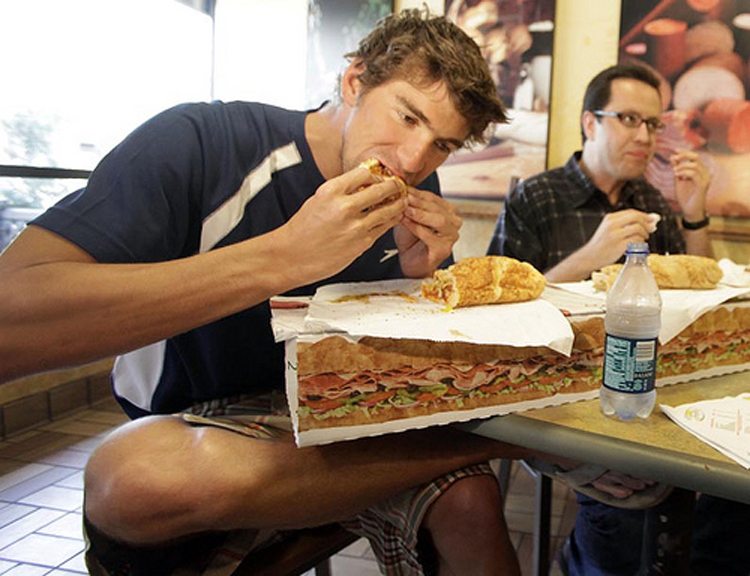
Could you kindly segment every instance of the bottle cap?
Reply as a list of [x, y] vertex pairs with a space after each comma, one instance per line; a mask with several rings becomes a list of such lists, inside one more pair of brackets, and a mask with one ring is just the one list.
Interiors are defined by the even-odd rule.
[[643, 242], [631, 242], [627, 244], [626, 254], [649, 254], [649, 247], [647, 243]]

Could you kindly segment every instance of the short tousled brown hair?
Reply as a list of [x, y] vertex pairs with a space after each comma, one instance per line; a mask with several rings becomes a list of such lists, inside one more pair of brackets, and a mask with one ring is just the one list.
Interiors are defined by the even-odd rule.
[[381, 19], [373, 30], [361, 40], [357, 49], [344, 55], [350, 60], [360, 60], [365, 67], [359, 78], [366, 91], [393, 79], [404, 79], [414, 84], [441, 81], [445, 82], [456, 108], [469, 124], [468, 142], [484, 142], [486, 129], [492, 123], [507, 123], [508, 119], [504, 105], [500, 99], [486, 63], [477, 44], [455, 24], [442, 16], [434, 16], [425, 8], [404, 10]]

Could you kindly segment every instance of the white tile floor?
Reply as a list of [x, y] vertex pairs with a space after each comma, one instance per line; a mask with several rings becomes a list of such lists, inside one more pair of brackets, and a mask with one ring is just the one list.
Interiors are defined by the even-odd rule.
[[[83, 468], [90, 453], [107, 432], [126, 419], [113, 401], [107, 401], [58, 421], [46, 424], [0, 442], [0, 576], [67, 576], [87, 574], [83, 559], [84, 544], [81, 531], [81, 514], [83, 495]], [[533, 499], [534, 483], [521, 468], [515, 468], [505, 511], [524, 575], [531, 575]], [[359, 540], [337, 555], [332, 562], [333, 576], [376, 576], [380, 574], [367, 541]], [[575, 501], [568, 490], [555, 484], [552, 517], [553, 547], [557, 547], [571, 527], [575, 510]], [[549, 574], [560, 575], [556, 564]]]

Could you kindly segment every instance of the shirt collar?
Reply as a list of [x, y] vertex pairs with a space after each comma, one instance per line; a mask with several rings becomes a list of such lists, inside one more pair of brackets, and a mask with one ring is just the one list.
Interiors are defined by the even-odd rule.
[[574, 207], [579, 208], [588, 202], [597, 192], [601, 193], [588, 176], [582, 170], [579, 164], [582, 152], [577, 150], [570, 158], [566, 164], [564, 169], [566, 174], [575, 184], [569, 195], [569, 200]]
[[[565, 166], [566, 173], [576, 184], [575, 189], [570, 192], [569, 199], [574, 207], [579, 208], [588, 202], [598, 194], [606, 199], [606, 195], [601, 191], [583, 171], [580, 166], [580, 160], [582, 155], [582, 151], [577, 151], [570, 158]], [[641, 179], [626, 181], [620, 192], [618, 205], [627, 205], [628, 201], [633, 197], [638, 188], [638, 183]]]

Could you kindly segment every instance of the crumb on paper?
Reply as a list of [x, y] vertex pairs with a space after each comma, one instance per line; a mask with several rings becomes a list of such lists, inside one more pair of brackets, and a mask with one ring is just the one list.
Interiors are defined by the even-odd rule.
[[398, 291], [394, 292], [377, 292], [345, 295], [332, 300], [333, 303], [342, 303], [354, 301], [369, 303], [372, 297], [396, 297], [401, 298], [408, 302], [417, 303], [418, 299], [415, 297], [402, 291]]

